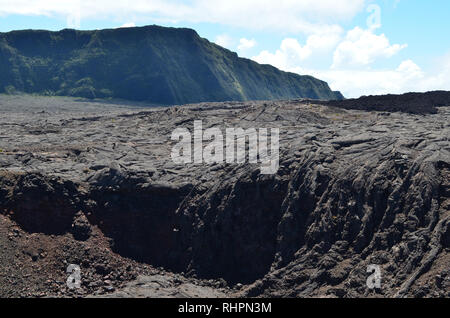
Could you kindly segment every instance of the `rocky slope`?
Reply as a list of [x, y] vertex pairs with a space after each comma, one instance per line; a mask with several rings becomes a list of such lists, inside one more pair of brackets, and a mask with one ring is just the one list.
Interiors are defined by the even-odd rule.
[[[33, 239], [47, 255], [52, 248], [46, 240], [50, 236], [54, 245], [78, 247], [52, 257], [30, 257], [30, 266], [38, 267], [49, 262], [55, 266], [41, 274], [56, 284], [51, 290], [43, 283], [35, 282], [38, 290], [45, 294], [67, 295], [64, 285], [64, 262], [79, 262], [86, 275], [81, 295], [90, 295], [97, 291], [95, 282], [109, 280], [116, 290], [111, 296], [166, 296], [179, 286], [189, 295], [229, 296], [336, 297], [450, 297], [449, 255], [450, 231], [450, 106], [439, 107], [436, 114], [417, 114], [348, 110], [325, 105], [314, 105], [304, 100], [256, 102], [205, 103], [172, 108], [138, 109], [121, 105], [79, 102], [62, 98], [0, 97], [0, 207], [3, 221], [0, 226], [6, 234], [0, 237], [4, 249], [9, 251], [12, 244]], [[184, 127], [192, 131], [194, 120], [203, 120], [203, 127], [280, 128], [280, 168], [275, 175], [261, 175], [259, 165], [207, 164], [174, 165], [170, 156], [174, 142], [170, 139], [173, 129]], [[4, 257], [0, 263], [0, 295], [15, 289], [14, 281], [36, 281], [20, 276], [24, 269], [14, 269]], [[381, 266], [382, 288], [373, 290], [366, 288], [367, 265]], [[98, 248], [102, 248], [103, 264], [114, 264], [111, 276], [96, 269]], [[153, 272], [156, 266], [179, 274], [175, 284], [169, 272]], [[125, 276], [128, 265], [134, 269], [131, 276]], [[85, 248], [90, 257], [82, 261]], [[102, 292], [114, 292], [103, 287]], [[133, 278], [142, 275], [136, 283]]]
[[193, 30], [148, 26], [144, 27], [88, 31], [64, 30], [57, 32], [30, 30], [16, 31], [0, 34], [0, 93], [22, 92], [49, 95], [79, 96], [88, 98], [103, 97], [110, 97], [149, 102], [157, 104], [179, 104], [208, 101], [287, 99], [291, 98], [342, 99], [342, 94], [331, 91], [328, 84], [312, 77], [283, 72], [269, 65], [261, 65], [251, 60], [240, 58], [236, 54], [202, 38]]

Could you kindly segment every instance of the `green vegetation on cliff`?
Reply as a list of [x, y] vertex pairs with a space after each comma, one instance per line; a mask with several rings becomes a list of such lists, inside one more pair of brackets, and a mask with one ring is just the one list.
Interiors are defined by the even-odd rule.
[[28, 30], [0, 33], [0, 93], [10, 93], [19, 92], [49, 95], [64, 95], [91, 98], [101, 98], [110, 97], [164, 104], [179, 104], [208, 101], [255, 100], [301, 98], [326, 99], [342, 99], [342, 94], [331, 91], [327, 83], [312, 77], [283, 72], [269, 65], [261, 65], [251, 60], [240, 58], [236, 54], [200, 37], [194, 30], [149, 26], [147, 27], [112, 29], [92, 31], [79, 31], [67, 29], [57, 32]]

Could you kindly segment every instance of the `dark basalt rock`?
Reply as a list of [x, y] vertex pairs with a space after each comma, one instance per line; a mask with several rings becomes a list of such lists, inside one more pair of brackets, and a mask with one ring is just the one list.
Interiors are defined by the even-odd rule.
[[71, 231], [73, 235], [76, 240], [85, 241], [89, 238], [92, 232], [91, 225], [85, 215], [80, 211], [75, 216], [74, 220], [72, 224], [72, 229]]
[[313, 102], [347, 109], [355, 109], [371, 111], [404, 112], [418, 114], [437, 113], [437, 107], [446, 106], [450, 105], [450, 91], [431, 91], [433, 92], [421, 93], [408, 93], [401, 95], [395, 95], [391, 94], [387, 95], [371, 96], [363, 96], [357, 99], [333, 100], [325, 102]]
[[[129, 258], [203, 279], [223, 279], [231, 286], [243, 283], [235, 295], [248, 296], [301, 297], [305, 296], [370, 297], [427, 297], [448, 297], [450, 289], [448, 272], [450, 207], [450, 108], [443, 106], [437, 109], [438, 114], [417, 115], [401, 112], [390, 113], [336, 108], [302, 101], [208, 103], [180, 107], [140, 110], [107, 104], [108, 111], [98, 115], [101, 105], [68, 101], [70, 110], [51, 113], [53, 105], [66, 100], [46, 100], [49, 113], [29, 115], [32, 110], [45, 108], [39, 99], [32, 104], [24, 97], [6, 103], [15, 103], [15, 109], [7, 111], [0, 119], [0, 159], [9, 163], [0, 174], [0, 210], [29, 232], [58, 233], [73, 233], [77, 239], [89, 239], [87, 223], [98, 228], [111, 240], [114, 251]], [[173, 129], [183, 127], [193, 130], [193, 120], [203, 120], [203, 127], [280, 128], [280, 168], [276, 174], [266, 176], [259, 174], [259, 165], [207, 164], [175, 165], [169, 156], [174, 143], [170, 139]], [[379, 265], [382, 272], [382, 288], [371, 290], [366, 286], [367, 265]], [[31, 134], [27, 128], [40, 125], [43, 120], [58, 127], [57, 132], [40, 135]], [[33, 158], [24, 164], [23, 158]]]

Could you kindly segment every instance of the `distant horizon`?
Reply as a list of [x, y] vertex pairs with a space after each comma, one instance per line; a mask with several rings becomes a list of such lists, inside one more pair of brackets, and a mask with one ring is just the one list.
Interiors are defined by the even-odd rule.
[[[103, 101], [113, 103], [123, 103], [129, 106], [156, 107], [169, 107], [174, 105], [158, 104], [147, 101], [138, 101], [126, 99], [118, 97], [99, 98], [90, 99], [82, 97], [65, 95], [49, 95], [34, 93], [28, 93], [19, 91], [12, 94], [4, 93], [0, 93], [0, 96], [29, 96], [33, 97], [54, 98], [63, 98], [83, 100], [99, 101]], [[398, 96], [412, 94], [423, 94], [437, 92], [450, 92], [450, 90], [442, 90], [438, 89], [436, 90], [431, 90], [422, 92], [416, 91], [409, 91], [402, 93], [371, 94], [362, 95], [355, 97], [348, 97], [344, 96], [345, 100], [355, 99], [359, 99], [367, 97], [376, 96], [381, 96], [394, 95]], [[277, 99], [273, 101], [306, 100], [310, 98], [299, 98], [297, 99]], [[197, 103], [189, 103], [192, 104], [201, 104], [206, 102], [199, 102]], [[267, 101], [265, 100], [251, 100], [254, 101]], [[223, 101], [226, 102], [236, 102], [231, 100], [229, 101]], [[175, 106], [181, 106], [181, 104], [175, 104]], [[215, 101], [210, 101], [211, 103], [215, 103]]]
[[445, 16], [450, 10], [450, 2], [441, 0], [431, 2], [416, 0], [344, 0], [337, 3], [327, 0], [286, 1], [282, 3], [267, 0], [263, 4], [255, 0], [240, 1], [232, 0], [226, 2], [194, 0], [188, 1], [171, 0], [167, 1], [152, 0], [136, 3], [120, 0], [113, 3], [101, 1], [68, 0], [63, 3], [44, 1], [38, 3], [28, 0], [20, 0], [11, 5], [8, 1], [0, 0], [0, 32], [27, 30], [39, 30], [58, 31], [65, 29], [73, 29], [86, 31], [155, 25], [169, 27], [193, 29], [202, 37], [261, 64], [270, 64], [281, 70], [304, 75], [310, 75], [327, 82], [333, 91], [340, 91], [347, 99], [366, 95], [399, 94], [409, 92], [421, 92], [450, 89], [450, 43], [441, 39], [444, 30], [450, 29], [450, 22]]

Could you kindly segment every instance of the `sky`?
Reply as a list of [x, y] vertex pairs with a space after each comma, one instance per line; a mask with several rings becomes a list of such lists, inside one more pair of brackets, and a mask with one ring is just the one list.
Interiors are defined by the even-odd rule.
[[140, 26], [155, 24], [166, 26], [193, 28], [203, 37], [245, 57], [263, 64], [270, 64], [282, 70], [315, 77], [327, 81], [332, 89], [341, 91], [348, 98], [364, 95], [436, 90], [441, 89], [450, 90], [450, 0], [272, 0], [118, 0], [98, 0], [94, 1], [74, 0], [0, 0], [0, 32], [24, 29], [60, 30], [66, 28], [85, 30]]

